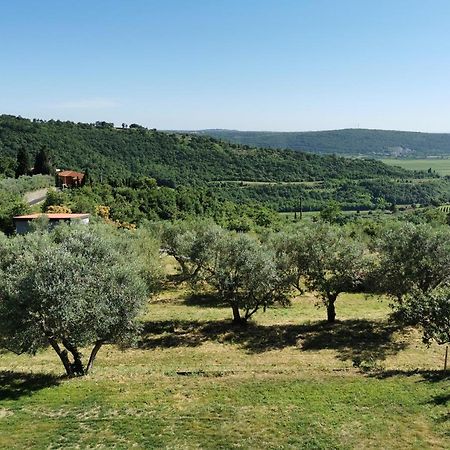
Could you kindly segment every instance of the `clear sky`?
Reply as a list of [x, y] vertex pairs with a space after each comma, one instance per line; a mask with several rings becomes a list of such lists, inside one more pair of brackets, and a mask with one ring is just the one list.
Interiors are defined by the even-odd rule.
[[245, 130], [312, 130], [356, 127], [450, 132], [450, 0], [102, 0], [0, 0], [0, 112], [32, 118], [57, 119], [90, 122], [97, 120], [132, 123], [163, 129], [231, 128]]

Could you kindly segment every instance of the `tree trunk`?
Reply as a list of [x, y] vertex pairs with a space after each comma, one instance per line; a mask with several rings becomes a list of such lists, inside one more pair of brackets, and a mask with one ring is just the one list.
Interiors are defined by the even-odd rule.
[[182, 273], [180, 279], [181, 277], [181, 282], [189, 279], [191, 275], [187, 264], [186, 263], [185, 259], [181, 257], [174, 256], [174, 257], [179, 264], [181, 268]]
[[327, 299], [327, 322], [330, 323], [334, 323], [336, 317], [335, 302], [337, 298], [337, 294], [328, 294]]
[[73, 356], [74, 361], [72, 364], [72, 368], [73, 374], [78, 375], [85, 375], [85, 371], [82, 362], [80, 353], [76, 347], [72, 345], [69, 341], [65, 340], [62, 341], [62, 342], [65, 348], [69, 351], [70, 351]]
[[246, 310], [244, 319], [246, 323], [250, 318], [251, 318], [253, 314], [254, 314], [258, 311], [259, 307], [259, 305], [258, 305], [253, 309], [252, 310], [248, 309]]
[[86, 367], [85, 373], [88, 374], [91, 369], [92, 369], [94, 362], [95, 359], [98, 352], [104, 343], [104, 341], [97, 341], [94, 346], [91, 353], [88, 363]]
[[232, 305], [233, 317], [233, 323], [238, 325], [242, 325], [245, 321], [241, 316], [240, 314], [239, 307], [236, 305]]
[[67, 376], [69, 377], [73, 377], [74, 375], [73, 369], [68, 357], [68, 352], [65, 350], [61, 350], [61, 349], [55, 339], [48, 337], [49, 342], [52, 347], [58, 355], [66, 371]]

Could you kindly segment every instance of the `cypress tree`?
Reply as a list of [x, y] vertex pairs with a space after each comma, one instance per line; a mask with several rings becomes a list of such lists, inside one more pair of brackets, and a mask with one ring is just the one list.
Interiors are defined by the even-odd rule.
[[30, 158], [28, 152], [25, 147], [21, 147], [18, 151], [17, 158], [17, 164], [15, 174], [16, 179], [17, 177], [25, 175], [29, 175], [31, 171]]
[[82, 182], [82, 186], [87, 185], [92, 185], [92, 181], [90, 173], [89, 168], [86, 168], [84, 172], [84, 177]]
[[49, 175], [55, 172], [51, 164], [47, 148], [44, 145], [36, 155], [33, 173], [36, 174], [40, 174]]

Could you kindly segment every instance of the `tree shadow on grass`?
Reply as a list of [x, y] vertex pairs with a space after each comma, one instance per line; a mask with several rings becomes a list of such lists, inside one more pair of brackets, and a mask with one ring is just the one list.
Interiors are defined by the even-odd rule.
[[416, 370], [390, 370], [379, 372], [373, 372], [372, 376], [379, 379], [384, 379], [401, 376], [404, 377], [410, 377], [419, 375], [422, 379], [421, 382], [440, 382], [446, 380], [450, 380], [450, 372], [441, 370], [422, 370], [418, 369]]
[[429, 403], [437, 405], [441, 405], [445, 406], [450, 403], [450, 393], [445, 393], [447, 394], [442, 394], [434, 396], [431, 402]]
[[[445, 393], [447, 394], [442, 394], [434, 396], [431, 401], [428, 402], [428, 404], [446, 407], [450, 402], [450, 393]], [[450, 412], [448, 407], [446, 411], [436, 419], [438, 423], [439, 422], [442, 423], [450, 421]], [[450, 375], [449, 378], [450, 380]]]
[[354, 365], [359, 367], [363, 361], [375, 362], [395, 354], [406, 347], [406, 342], [395, 342], [393, 334], [399, 330], [398, 326], [384, 322], [367, 320], [346, 320], [331, 324], [324, 322], [315, 322], [303, 324], [269, 325], [271, 326], [260, 325], [250, 322], [244, 327], [237, 327], [230, 321], [173, 321], [149, 322], [145, 324], [140, 347], [146, 349], [180, 347], [194, 347], [208, 341], [213, 341], [237, 345], [250, 353], [260, 353], [272, 350], [278, 350], [287, 347], [295, 347], [303, 351], [315, 351], [327, 349], [335, 350], [339, 359], [352, 361]]
[[16, 400], [23, 396], [31, 395], [32, 393], [51, 386], [57, 386], [60, 382], [62, 378], [50, 374], [18, 372], [10, 371], [0, 371], [0, 400]]
[[223, 300], [219, 298], [217, 294], [213, 293], [197, 293], [193, 292], [185, 298], [183, 303], [187, 306], [193, 306], [213, 308], [221, 308], [230, 307]]

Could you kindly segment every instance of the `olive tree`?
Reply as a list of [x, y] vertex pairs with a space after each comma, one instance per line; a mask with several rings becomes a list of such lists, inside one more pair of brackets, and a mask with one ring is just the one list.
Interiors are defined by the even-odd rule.
[[[84, 226], [75, 227], [61, 226], [50, 232], [39, 230], [33, 233], [0, 241], [0, 345], [18, 354], [26, 352], [32, 354], [49, 346], [56, 352], [69, 376], [88, 374], [97, 354], [103, 344], [129, 344], [137, 335], [139, 328], [138, 317], [147, 299], [148, 287], [137, 253], [119, 242], [127, 239], [125, 232], [118, 238], [114, 234]], [[85, 362], [81, 349], [91, 346], [88, 358]]]
[[335, 303], [340, 293], [347, 292], [356, 292], [361, 290], [371, 269], [373, 259], [364, 243], [360, 240], [351, 238], [344, 228], [323, 223], [317, 223], [298, 229], [295, 234], [290, 236], [286, 242], [285, 250], [288, 255], [299, 286], [301, 278], [308, 290], [318, 292], [327, 310], [327, 319], [330, 323], [335, 322], [336, 314]]
[[182, 272], [180, 281], [197, 281], [200, 277], [202, 270], [204, 270], [213, 256], [215, 246], [219, 239], [224, 232], [221, 228], [212, 222], [204, 220], [198, 221], [187, 221], [165, 224], [162, 233], [162, 248], [168, 254], [174, 257], [179, 264]]
[[275, 259], [275, 253], [255, 239], [245, 234], [230, 232], [221, 236], [214, 245], [214, 256], [210, 261], [207, 270], [207, 280], [217, 291], [221, 299], [232, 308], [233, 322], [237, 324], [244, 324], [260, 309], [264, 310], [275, 303], [285, 305], [289, 303], [287, 295], [289, 286], [278, 269]]
[[377, 249], [379, 256], [379, 267], [377, 274], [379, 290], [394, 298], [398, 303], [402, 303], [405, 296], [414, 292], [425, 294], [450, 281], [450, 229], [446, 227], [434, 228], [426, 224], [416, 225], [409, 223], [400, 223], [386, 228], [382, 233], [377, 243]]
[[279, 271], [283, 273], [286, 281], [301, 294], [305, 292], [304, 277], [308, 261], [307, 241], [310, 234], [308, 226], [299, 225], [294, 228], [280, 232], [272, 233], [267, 239], [267, 243], [275, 252], [277, 266]]
[[403, 303], [395, 305], [396, 315], [408, 324], [419, 325], [423, 331], [423, 340], [427, 345], [434, 341], [440, 344], [450, 344], [450, 285], [446, 285], [425, 293], [418, 291], [405, 297]]

